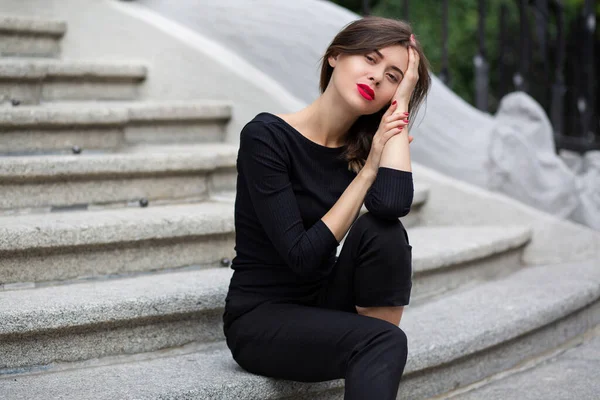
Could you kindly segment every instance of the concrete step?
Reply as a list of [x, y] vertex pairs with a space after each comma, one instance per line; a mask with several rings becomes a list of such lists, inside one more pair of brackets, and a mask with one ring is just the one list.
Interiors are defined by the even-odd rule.
[[66, 32], [67, 28], [67, 24], [63, 21], [7, 15], [0, 15], [0, 56], [25, 56], [48, 57], [58, 57], [60, 53], [60, 41]]
[[[136, 353], [183, 345], [189, 342], [207, 342], [221, 339], [220, 317], [230, 278], [233, 272], [230, 268], [206, 268], [116, 279], [48, 286], [31, 289], [0, 291], [0, 318], [3, 322], [0, 332], [0, 352], [7, 361], [0, 365], [0, 369], [26, 368], [58, 361], [72, 361], [125, 353]], [[149, 229], [144, 226], [166, 217], [155, 212], [156, 216], [148, 217], [149, 222], [138, 219], [126, 222], [104, 219], [109, 231], [121, 230], [117, 236], [127, 234], [140, 240]], [[433, 270], [441, 270], [445, 264], [450, 269], [460, 267], [437, 254], [429, 255], [430, 246], [424, 245], [416, 257], [420, 264]], [[180, 254], [165, 248], [160, 255], [147, 248], [144, 256], [145, 266], [152, 263], [147, 258], [175, 258]], [[61, 224], [55, 223], [58, 228], [51, 237], [41, 229], [38, 236], [53, 242], [68, 242], [67, 235], [59, 232]], [[191, 219], [197, 226], [200, 213], [188, 208], [178, 214], [179, 218]], [[102, 257], [102, 268], [114, 268], [119, 261], [110, 260], [111, 254]], [[491, 229], [472, 227], [471, 239], [484, 236]], [[472, 249], [472, 257], [464, 256], [460, 259], [486, 258], [487, 251]], [[88, 224], [86, 236], [101, 236], [98, 227]], [[175, 224], [169, 224], [168, 230], [181, 236], [189, 235]], [[26, 225], [16, 238], [31, 241], [22, 232], [33, 231], [33, 227]], [[54, 267], [47, 257], [45, 264], [38, 269], [59, 270], [61, 265]], [[494, 243], [480, 244], [484, 247], [499, 249], [501, 240], [493, 238]], [[212, 232], [224, 232], [228, 227], [222, 225], [214, 227]], [[156, 237], [167, 229], [155, 224]], [[141, 263], [133, 257], [128, 257], [128, 263]], [[203, 242], [195, 238], [194, 245], [199, 248]], [[428, 228], [428, 232], [435, 236], [435, 228]], [[448, 280], [443, 272], [439, 279]], [[138, 223], [140, 232], [132, 229]], [[23, 268], [31, 267], [30, 260]], [[39, 244], [47, 249], [52, 246]], [[13, 268], [20, 273], [22, 269]], [[62, 221], [65, 226], [69, 221]], [[123, 269], [132, 267], [128, 264]]]
[[23, 106], [11, 108], [0, 108], [0, 155], [57, 154], [72, 154], [72, 148], [77, 144], [84, 154], [90, 152], [113, 152], [132, 144], [145, 143], [168, 144], [210, 142], [219, 142], [223, 141], [224, 127], [231, 117], [232, 106], [229, 102], [204, 100], [202, 101], [120, 102], [66, 102], [45, 104], [41, 106]]
[[[567, 264], [541, 265], [524, 269], [502, 279], [484, 284], [416, 307], [407, 307], [401, 323], [409, 339], [409, 355], [398, 398], [418, 400], [440, 394], [510, 368], [526, 359], [552, 349], [600, 323], [600, 270], [596, 261], [583, 261]], [[152, 353], [103, 359], [82, 363], [51, 365], [35, 371], [52, 373], [23, 374], [25, 369], [4, 370], [0, 384], [9, 399], [83, 398], [91, 400], [122, 398], [168, 399], [340, 399], [343, 395], [343, 379], [316, 383], [303, 383], [271, 379], [245, 372], [233, 360], [224, 341], [206, 345], [190, 344], [179, 348]], [[227, 282], [225, 270], [215, 270], [210, 279], [192, 281], [181, 279], [176, 288], [169, 283], [161, 286], [166, 296], [151, 299], [148, 286], [129, 285], [131, 295], [126, 307], [139, 318], [154, 316], [171, 306], [163, 300], [169, 296], [178, 296], [182, 305], [176, 312], [191, 314], [210, 308], [210, 304], [222, 305], [222, 296], [214, 290], [216, 281]], [[61, 321], [82, 318], [75, 310], [82, 307], [78, 301], [83, 289], [71, 298], [46, 294], [47, 304], [41, 312], [41, 300], [24, 293], [18, 298], [0, 301], [4, 323], [3, 332], [53, 328]], [[102, 340], [94, 343], [106, 343], [105, 339], [118, 335], [117, 330], [100, 325], [98, 321], [118, 321], [123, 306], [112, 304], [106, 298], [119, 290], [88, 289], [86, 293], [104, 301], [87, 301], [87, 323], [100, 327]], [[17, 339], [18, 335], [11, 341], [1, 340], [3, 365], [13, 358], [8, 348], [18, 349], [20, 359], [42, 358], [45, 352], [32, 354], [27, 348], [36, 339], [30, 338], [28, 343]], [[62, 354], [69, 353], [79, 356], [93, 346], [84, 346], [72, 340], [62, 346], [57, 343], [47, 347]], [[17, 319], [15, 307], [28, 312], [33, 318], [28, 322]], [[205, 330], [197, 328], [185, 330], [196, 336], [207, 335]], [[170, 324], [172, 334], [181, 339], [179, 324]], [[45, 341], [56, 340], [49, 329]], [[127, 344], [121, 343], [121, 350], [134, 350]], [[140, 332], [135, 334], [142, 339], [148, 332]], [[201, 295], [202, 290], [209, 291], [207, 296]], [[137, 340], [135, 346], [142, 347]]]
[[237, 146], [226, 143], [207, 143], [194, 145], [139, 145], [124, 149], [120, 153], [13, 157], [0, 158], [0, 213], [5, 214], [17, 211], [51, 211], [74, 207], [80, 209], [127, 206], [144, 198], [153, 203], [161, 204], [206, 198], [212, 193], [224, 190], [235, 190], [237, 174], [236, 169]]
[[[412, 253], [413, 269], [413, 287], [411, 295], [411, 304], [416, 304], [445, 294], [460, 287], [477, 285], [484, 281], [504, 276], [522, 268], [521, 260], [525, 246], [529, 243], [533, 233], [529, 227], [519, 226], [490, 226], [478, 227], [477, 226], [416, 226], [408, 229], [409, 242], [413, 247]], [[414, 201], [410, 214], [400, 219], [405, 227], [408, 228], [405, 219], [413, 214], [415, 207]], [[337, 251], [338, 257], [347, 235], [341, 241]], [[416, 191], [415, 191], [415, 200], [423, 196]], [[419, 215], [417, 202], [415, 215]]]
[[128, 100], [137, 98], [139, 85], [146, 78], [147, 70], [146, 66], [131, 62], [116, 62], [18, 58], [0, 58], [0, 104], [11, 108], [13, 99], [19, 101], [22, 105], [61, 100]]
[[600, 324], [566, 347], [560, 348], [540, 360], [536, 360], [532, 363], [528, 363], [515, 369], [475, 384], [451, 394], [443, 399], [464, 400], [494, 399], [511, 400], [537, 400], [541, 399], [556, 400], [593, 400], [598, 399], [600, 392], [600, 379], [598, 379], [598, 371], [600, 367]]
[[525, 247], [531, 239], [533, 233], [531, 228], [523, 226], [457, 226], [429, 227], [423, 226], [407, 229], [410, 243], [413, 247], [413, 286], [411, 300], [412, 304], [418, 304], [445, 295], [450, 291], [480, 284], [483, 282], [505, 276], [523, 268], [521, 260]]
[[[0, 271], [0, 288], [10, 286], [31, 287], [34, 282], [50, 282], [74, 279], [85, 279], [107, 275], [135, 273], [218, 262], [223, 258], [233, 259], [234, 253], [234, 223], [233, 216], [235, 192], [218, 190], [215, 195], [211, 193], [214, 187], [209, 187], [210, 198], [203, 197], [202, 202], [194, 204], [163, 205], [151, 200], [146, 208], [139, 208], [138, 201], [130, 208], [83, 211], [76, 210], [58, 213], [7, 215], [0, 217]], [[415, 198], [426, 199], [424, 195], [418, 194], [428, 189], [417, 187]], [[413, 206], [413, 212], [418, 214], [423, 202]], [[185, 189], [169, 186], [168, 190], [181, 191]], [[202, 187], [202, 178], [193, 178], [199, 181], [196, 185]], [[185, 157], [178, 155], [181, 160], [186, 161]]]
[[169, 269], [178, 267], [212, 265], [218, 264], [223, 258], [233, 259], [234, 251], [234, 203], [204, 201], [199, 203], [162, 206], [155, 206], [151, 203], [145, 208], [132, 208], [92, 211], [79, 211], [33, 215], [3, 216], [0, 221], [0, 281], [6, 290], [9, 283], [19, 283], [26, 287], [28, 282], [52, 282], [78, 278], [85, 279]]

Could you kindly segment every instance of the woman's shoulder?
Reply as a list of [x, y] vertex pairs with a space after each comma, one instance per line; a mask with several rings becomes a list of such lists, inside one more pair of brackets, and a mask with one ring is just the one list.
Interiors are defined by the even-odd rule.
[[287, 122], [281, 116], [267, 112], [260, 112], [251, 120], [246, 123], [241, 132], [242, 137], [246, 136], [266, 138], [270, 138], [276, 140], [281, 140], [285, 141], [290, 139], [288, 134], [286, 134], [286, 126]]
[[274, 114], [269, 112], [259, 112], [254, 118], [248, 122], [248, 124], [263, 125], [285, 125], [288, 123], [285, 115]]

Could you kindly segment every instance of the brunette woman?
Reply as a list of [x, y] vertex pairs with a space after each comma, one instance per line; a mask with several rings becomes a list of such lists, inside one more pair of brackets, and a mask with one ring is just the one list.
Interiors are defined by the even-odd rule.
[[[345, 378], [345, 400], [395, 399], [407, 358], [407, 337], [399, 326], [404, 306], [409, 303], [412, 282], [411, 247], [407, 233], [399, 219], [410, 211], [413, 195], [413, 182], [409, 148], [408, 124], [427, 94], [430, 84], [428, 63], [408, 24], [398, 20], [370, 16], [352, 22], [336, 35], [323, 57], [320, 83], [321, 95], [311, 104], [295, 113], [278, 115], [262, 111], [245, 125], [241, 132], [237, 166], [238, 176], [235, 206], [236, 254], [223, 317], [226, 340], [235, 361], [247, 371], [266, 376], [306, 382], [313, 382]], [[359, 217], [362, 202], [369, 211]], [[348, 235], [337, 258], [337, 246]]]

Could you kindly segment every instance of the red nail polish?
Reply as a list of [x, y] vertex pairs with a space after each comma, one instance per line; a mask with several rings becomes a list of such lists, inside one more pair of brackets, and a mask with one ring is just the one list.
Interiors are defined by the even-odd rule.
[[409, 114], [409, 112], [406, 112], [403, 114], [408, 116]]
[[406, 119], [403, 121], [407, 123], [410, 121], [407, 119]]
[[395, 105], [397, 102], [395, 99], [392, 103], [392, 105]]

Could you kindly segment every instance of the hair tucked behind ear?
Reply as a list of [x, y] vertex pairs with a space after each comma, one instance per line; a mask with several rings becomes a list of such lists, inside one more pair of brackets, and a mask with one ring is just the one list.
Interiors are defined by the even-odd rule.
[[[320, 89], [322, 94], [327, 87], [334, 69], [328, 64], [328, 58], [339, 54], [360, 55], [366, 54], [374, 50], [394, 45], [401, 45], [406, 47], [410, 46], [410, 36], [413, 32], [410, 24], [404, 21], [375, 16], [368, 16], [361, 19], [351, 22], [335, 36], [322, 58], [320, 81]], [[348, 162], [348, 169], [358, 173], [364, 165], [370, 150], [373, 136], [376, 132], [382, 117], [391, 104], [389, 103], [376, 113], [359, 117], [350, 129], [347, 136], [346, 149], [342, 155]], [[416, 46], [412, 45], [419, 54], [420, 60], [418, 71], [419, 77], [409, 103], [409, 112], [414, 116], [424, 100], [430, 88], [431, 80], [429, 73], [430, 66], [417, 40]]]

